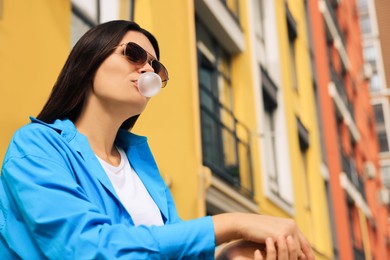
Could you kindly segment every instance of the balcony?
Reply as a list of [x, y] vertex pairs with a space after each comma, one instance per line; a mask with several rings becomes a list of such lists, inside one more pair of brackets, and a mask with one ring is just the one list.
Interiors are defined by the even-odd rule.
[[204, 165], [210, 168], [213, 174], [223, 181], [228, 184], [234, 189], [246, 197], [252, 199], [254, 195], [252, 162], [251, 159], [250, 134], [248, 128], [237, 120], [233, 112], [223, 105], [219, 101], [208, 89], [200, 85], [201, 96], [208, 100], [207, 105], [206, 102], [201, 100], [201, 113], [202, 141], [203, 161]]
[[342, 42], [343, 46], [345, 46], [345, 38], [341, 31], [338, 21], [338, 19], [335, 10], [338, 6], [338, 1], [336, 0], [326, 0], [323, 2], [326, 2], [327, 8], [335, 26], [336, 31], [337, 29], [337, 34], [338, 34]]
[[355, 123], [355, 115], [354, 108], [353, 104], [348, 97], [342, 77], [336, 72], [333, 66], [334, 65], [330, 65], [331, 77], [332, 80], [335, 84], [336, 88], [344, 103], [347, 109], [351, 116], [351, 118]]
[[346, 92], [344, 83], [342, 79], [338, 73], [336, 71], [332, 63], [329, 65], [331, 74], [331, 78], [334, 83], [339, 94], [343, 101], [346, 106], [350, 103]]
[[358, 248], [355, 245], [353, 248], [354, 258], [354, 260], [365, 260], [366, 258], [363, 250]]
[[353, 159], [349, 158], [343, 151], [340, 152], [342, 159], [342, 167], [344, 172], [347, 176], [349, 180], [353, 185], [355, 188], [361, 195], [364, 201], [366, 201], [366, 195], [364, 186], [364, 182], [360, 176], [358, 175], [355, 164]]
[[327, 38], [328, 42], [331, 41], [339, 53], [344, 66], [346, 71], [350, 70], [351, 65], [345, 45], [345, 38], [344, 34], [340, 28], [339, 21], [334, 9], [330, 2], [327, 0], [319, 0], [319, 8], [323, 15], [325, 21], [326, 27], [329, 32], [329, 34]]
[[206, 24], [208, 30], [225, 50], [229, 53], [234, 54], [243, 52], [245, 48], [244, 34], [240, 25], [239, 14], [239, 1], [223, 1], [197, 0], [195, 3], [195, 8], [196, 16], [205, 26]]

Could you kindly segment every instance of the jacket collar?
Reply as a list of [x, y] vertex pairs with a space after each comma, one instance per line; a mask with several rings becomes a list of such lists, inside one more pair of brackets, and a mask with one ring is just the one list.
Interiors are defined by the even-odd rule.
[[[146, 137], [137, 135], [129, 132], [123, 129], [120, 129], [115, 140], [115, 144], [125, 150], [126, 153], [131, 165], [136, 172], [148, 191], [162, 213], [165, 219], [168, 219], [168, 208], [165, 191], [166, 186], [160, 174], [157, 166], [148, 145]], [[58, 119], [51, 123], [47, 123], [32, 117], [30, 117], [31, 122], [42, 124], [57, 131], [66, 141], [69, 145], [81, 155], [91, 169], [91, 171], [99, 180], [101, 184], [113, 194], [120, 201], [111, 182], [101, 166], [89, 144], [87, 137], [77, 131], [77, 129], [71, 120], [67, 119]]]

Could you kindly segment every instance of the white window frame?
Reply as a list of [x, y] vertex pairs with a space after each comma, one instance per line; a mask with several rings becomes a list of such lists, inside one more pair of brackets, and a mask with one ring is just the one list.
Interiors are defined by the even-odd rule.
[[[295, 216], [294, 203], [294, 196], [293, 191], [291, 161], [289, 152], [288, 137], [284, 104], [283, 90], [280, 88], [277, 93], [277, 101], [278, 107], [274, 110], [273, 114], [275, 122], [275, 137], [276, 161], [278, 168], [278, 189], [281, 193], [278, 195], [272, 192], [267, 172], [274, 167], [268, 165], [269, 162], [266, 154], [269, 153], [267, 147], [270, 143], [265, 139], [267, 130], [265, 126], [267, 116], [263, 104], [262, 88], [257, 86], [262, 86], [261, 73], [259, 67], [261, 64], [266, 69], [269, 75], [277, 86], [282, 86], [280, 60], [278, 45], [278, 37], [276, 25], [275, 5], [273, 0], [263, 0], [263, 8], [267, 10], [262, 18], [263, 23], [263, 36], [264, 42], [261, 42], [253, 29], [252, 39], [256, 39], [253, 47], [256, 54], [252, 58], [252, 65], [254, 78], [255, 96], [256, 111], [259, 119], [257, 127], [258, 131], [258, 142], [261, 149], [260, 158], [262, 170], [263, 190], [267, 198], [284, 211], [291, 216]], [[257, 5], [253, 1], [249, 1], [249, 10], [254, 10]], [[252, 14], [252, 22], [256, 23], [255, 15]], [[265, 51], [268, 55], [262, 55]]]

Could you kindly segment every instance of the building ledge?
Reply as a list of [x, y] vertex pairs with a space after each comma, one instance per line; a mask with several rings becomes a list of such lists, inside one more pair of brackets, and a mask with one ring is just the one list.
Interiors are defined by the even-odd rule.
[[245, 47], [245, 43], [243, 33], [239, 25], [233, 18], [225, 6], [220, 1], [210, 0], [196, 0], [195, 3], [195, 9], [199, 19], [203, 22], [218, 41], [230, 54], [234, 54], [238, 53], [243, 52]]
[[259, 213], [259, 206], [253, 201], [247, 198], [238, 192], [233, 189], [217, 177], [212, 176], [211, 180], [211, 184], [206, 193], [206, 202], [208, 207], [212, 214], [216, 214], [224, 212], [242, 212]]
[[342, 116], [344, 121], [348, 128], [351, 134], [354, 141], [354, 142], [358, 142], [360, 140], [361, 136], [357, 127], [351, 115], [337, 90], [336, 85], [332, 82], [330, 82], [328, 86], [329, 95], [332, 97], [338, 111]]
[[343, 172], [341, 172], [340, 177], [339, 176], [340, 180], [341, 187], [345, 190], [347, 194], [355, 203], [362, 211], [364, 214], [368, 219], [372, 219], [373, 217], [370, 209], [360, 193], [355, 187], [352, 182], [348, 179], [347, 174]]

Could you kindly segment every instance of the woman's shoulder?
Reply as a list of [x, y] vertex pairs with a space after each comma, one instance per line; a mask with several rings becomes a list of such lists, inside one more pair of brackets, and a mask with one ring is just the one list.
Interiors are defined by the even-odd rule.
[[7, 151], [5, 160], [10, 157], [22, 157], [28, 155], [38, 155], [41, 153], [48, 154], [52, 151], [58, 150], [55, 148], [62, 145], [69, 139], [73, 137], [70, 136], [74, 135], [73, 131], [67, 125], [66, 120], [57, 120], [52, 123], [46, 123], [37, 119], [30, 117], [31, 121], [30, 123], [18, 129], [14, 134], [11, 140]]

